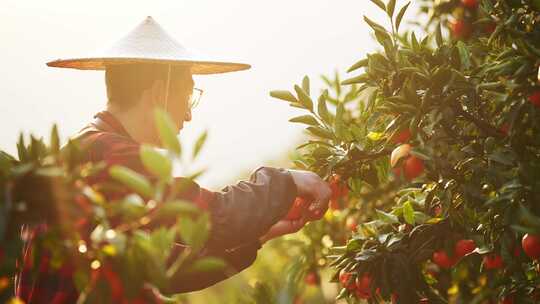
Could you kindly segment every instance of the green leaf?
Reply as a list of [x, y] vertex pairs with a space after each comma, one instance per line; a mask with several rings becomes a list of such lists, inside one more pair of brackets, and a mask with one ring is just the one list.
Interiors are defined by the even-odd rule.
[[414, 51], [418, 51], [420, 47], [416, 36], [414, 30], [411, 35], [411, 41], [412, 47]]
[[421, 159], [426, 160], [431, 160], [431, 157], [415, 149], [413, 149], [409, 152], [413, 155]]
[[13, 165], [14, 161], [15, 163], [15, 158], [9, 154], [5, 152], [0, 150], [0, 177], [2, 174], [6, 175]]
[[57, 167], [53, 166], [51, 167], [44, 167], [38, 168], [35, 170], [35, 174], [40, 176], [55, 177], [65, 176], [65, 172], [61, 167]]
[[392, 18], [394, 13], [396, 2], [396, 0], [389, 0], [388, 4], [387, 5], [386, 11], [389, 17]]
[[534, 234], [538, 234], [539, 231], [538, 228], [524, 227], [526, 226], [516, 225], [511, 225], [510, 227], [515, 231], [516, 231], [523, 234], [529, 233]]
[[170, 159], [159, 152], [154, 148], [145, 144], [140, 147], [140, 154], [141, 160], [146, 169], [151, 173], [158, 177], [162, 180], [171, 180], [172, 164]]
[[327, 106], [326, 101], [328, 94], [328, 90], [326, 90], [319, 96], [318, 103], [318, 113], [322, 120], [328, 124], [332, 124], [332, 118], [328, 110]]
[[214, 257], [207, 257], [197, 260], [191, 265], [187, 268], [186, 272], [190, 273], [195, 272], [207, 272], [216, 271], [224, 269], [227, 265], [225, 261], [221, 259]]
[[309, 125], [314, 126], [318, 126], [319, 124], [318, 122], [313, 116], [309, 115], [304, 115], [296, 117], [295, 117], [289, 120], [289, 122], [306, 124]]
[[307, 95], [310, 95], [310, 82], [308, 76], [305, 76], [303, 79], [302, 83], [302, 87], [304, 91], [305, 91]]
[[156, 124], [159, 134], [160, 139], [163, 147], [174, 153], [175, 155], [180, 156], [181, 154], [181, 146], [179, 141], [177, 137], [177, 127], [168, 114], [168, 113], [161, 109], [156, 109], [154, 113]]
[[379, 219], [384, 222], [390, 224], [394, 224], [399, 223], [398, 217], [395, 215], [376, 209], [376, 213]]
[[51, 131], [50, 138], [50, 147], [51, 153], [55, 154], [55, 155], [59, 153], [60, 149], [60, 142], [57, 125], [55, 124], [54, 124]]
[[514, 161], [515, 161], [512, 155], [503, 151], [496, 151], [488, 155], [488, 158], [493, 161], [509, 166], [514, 165]]
[[425, 223], [431, 219], [431, 217], [421, 212], [417, 211], [415, 211], [414, 214], [414, 218], [417, 223], [421, 224]]
[[191, 246], [194, 252], [198, 252], [203, 247], [205, 243], [208, 238], [209, 232], [209, 221], [208, 214], [204, 213], [195, 220], [188, 217], [183, 217], [178, 221], [178, 225], [181, 237], [189, 246]]
[[294, 95], [288, 91], [280, 90], [274, 90], [276, 91], [271, 91], [270, 94], [271, 97], [279, 99], [293, 103], [297, 103], [298, 101]]
[[164, 219], [175, 218], [183, 214], [187, 214], [191, 215], [196, 214], [201, 212], [201, 210], [198, 206], [191, 202], [179, 200], [174, 201], [166, 202], [159, 206], [157, 211], [156, 218], [162, 220]]
[[90, 238], [93, 242], [98, 243], [102, 242], [105, 238], [105, 229], [102, 224], [98, 225], [93, 229], [93, 230], [90, 235]]
[[398, 31], [403, 17], [408, 8], [411, 3], [412, 2], [408, 2], [405, 6], [402, 7], [396, 18], [396, 31]]
[[519, 209], [519, 216], [522, 222], [528, 227], [532, 227], [537, 229], [537, 231], [540, 227], [540, 217], [539, 217], [535, 215], [527, 208], [524, 205], [520, 204]]
[[336, 115], [334, 123], [334, 127], [336, 134], [336, 135], [339, 139], [343, 139], [344, 135], [344, 123], [343, 119], [344, 111], [344, 103], [339, 103], [336, 110]]
[[307, 92], [303, 89], [297, 85], [295, 85], [294, 88], [298, 96], [298, 98], [299, 102], [309, 110], [312, 111], [313, 109], [313, 102]]
[[439, 23], [436, 28], [435, 34], [437, 35], [435, 36], [436, 40], [437, 46], [441, 47], [443, 44], [444, 43], [443, 40], [441, 26], [441, 24]]
[[145, 214], [147, 210], [144, 204], [143, 200], [139, 195], [135, 194], [130, 194], [123, 198], [123, 199], [118, 205], [118, 214], [128, 220], [136, 219], [141, 217]]
[[457, 46], [460, 57], [461, 65], [464, 69], [469, 69], [471, 65], [470, 56], [469, 50], [468, 50], [466, 45], [461, 41], [458, 41]]
[[360, 60], [351, 66], [347, 71], [348, 73], [356, 70], [362, 67], [364, 67], [368, 65], [369, 59], [367, 58]]
[[369, 0], [376, 5], [384, 11], [386, 11], [386, 8], [384, 3], [380, 0]]
[[121, 166], [115, 165], [110, 168], [109, 172], [111, 177], [122, 183], [134, 191], [147, 197], [153, 197], [154, 191], [149, 181], [142, 175], [128, 168]]
[[358, 76], [347, 79], [341, 82], [342, 85], [349, 85], [353, 84], [364, 83], [368, 81], [369, 79], [369, 75], [366, 73]]
[[208, 133], [207, 131], [204, 131], [199, 137], [196, 141], [193, 149], [192, 158], [195, 159], [199, 154], [207, 139]]
[[415, 224], [415, 216], [413, 207], [410, 201], [408, 201], [403, 204], [403, 216], [405, 220], [408, 224], [413, 225]]
[[311, 126], [306, 129], [312, 134], [318, 137], [320, 137], [326, 139], [333, 139], [333, 134], [329, 131], [325, 129], [318, 127]]
[[364, 20], [371, 28], [377, 32], [380, 32], [387, 33], [386, 29], [384, 27], [373, 21], [366, 16], [364, 16]]
[[19, 161], [24, 162], [28, 160], [28, 152], [26, 148], [24, 137], [25, 136], [21, 133], [18, 140], [17, 145], [18, 157]]

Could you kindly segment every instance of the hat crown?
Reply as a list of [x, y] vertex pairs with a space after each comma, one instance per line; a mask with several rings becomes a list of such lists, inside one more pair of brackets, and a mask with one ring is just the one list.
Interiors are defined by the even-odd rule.
[[193, 54], [173, 38], [150, 16], [149, 16], [125, 36], [116, 42], [104, 52], [103, 56], [118, 56], [138, 58], [143, 56], [146, 57], [151, 56], [164, 59], [172, 59], [180, 57], [189, 57]]
[[242, 70], [249, 69], [250, 65], [214, 57], [201, 56], [200, 54], [194, 54], [188, 50], [168, 34], [152, 17], [148, 16], [145, 20], [140, 23], [125, 36], [105, 50], [89, 56], [83, 56], [78, 58], [60, 59], [49, 62], [46, 64], [53, 67], [72, 68], [94, 70], [103, 70], [108, 66], [132, 63], [150, 63], [174, 65], [180, 65], [188, 67], [193, 74], [210, 74], [223, 73]]

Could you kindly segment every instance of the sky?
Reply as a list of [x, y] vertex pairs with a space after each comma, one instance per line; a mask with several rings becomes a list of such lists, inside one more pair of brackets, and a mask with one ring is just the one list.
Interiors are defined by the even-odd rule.
[[[48, 61], [105, 48], [125, 35], [148, 16], [152, 16], [163, 28], [186, 48], [221, 57], [235, 58], [252, 65], [250, 70], [226, 74], [194, 77], [197, 87], [205, 90], [200, 105], [193, 111], [193, 120], [185, 126], [179, 138], [188, 147], [204, 129], [209, 132], [208, 141], [200, 157], [191, 167], [209, 169], [198, 181], [204, 186], [216, 190], [237, 177], [240, 172], [251, 171], [276, 159], [281, 159], [303, 139], [303, 126], [290, 123], [288, 119], [303, 113], [269, 96], [269, 90], [290, 89], [306, 75], [312, 79], [312, 93], [322, 89], [321, 74], [332, 74], [337, 70], [344, 75], [347, 68], [376, 47], [369, 28], [362, 20], [363, 14], [385, 25], [387, 20], [383, 12], [367, 0], [314, 0], [276, 1], [217, 0], [133, 1], [1, 0], [0, 5], [0, 58], [2, 65], [0, 72], [0, 121], [0, 149], [15, 154], [15, 143], [20, 131], [46, 137], [53, 123], [57, 123], [63, 139], [75, 133], [91, 120], [93, 115], [104, 108], [106, 103], [104, 72], [49, 68], [44, 64]], [[412, 9], [407, 15], [410, 19], [414, 13]], [[398, 8], [406, 2], [398, 0]]]

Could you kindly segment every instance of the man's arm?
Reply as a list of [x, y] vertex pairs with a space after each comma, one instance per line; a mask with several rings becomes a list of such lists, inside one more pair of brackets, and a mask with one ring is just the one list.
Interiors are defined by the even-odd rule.
[[225, 187], [222, 192], [215, 192], [215, 200], [208, 205], [212, 221], [212, 231], [208, 245], [214, 248], [231, 249], [246, 243], [255, 242], [260, 238], [276, 223], [286, 215], [297, 195], [297, 190], [293, 177], [288, 170], [263, 167], [256, 170], [251, 176], [250, 180], [240, 182], [236, 185]]
[[[210, 214], [212, 227], [204, 255], [222, 257], [230, 266], [227, 271], [219, 271], [175, 278], [167, 291], [173, 293], [197, 290], [210, 286], [251, 265], [255, 259], [260, 245], [259, 238], [265, 240], [281, 235], [298, 231], [306, 222], [291, 224], [281, 221], [289, 210], [297, 194], [309, 195], [324, 202], [324, 198], [320, 194], [326, 185], [316, 174], [288, 170], [262, 167], [254, 172], [249, 181], [240, 182], [236, 185], [225, 187], [221, 192], [213, 192], [197, 187], [196, 191], [190, 191], [189, 197], [182, 197], [196, 202], [200, 206], [206, 206]], [[100, 148], [91, 154], [97, 160], [103, 160], [110, 165], [122, 165], [130, 168], [142, 174], [152, 177], [144, 168], [139, 157], [139, 145], [121, 136], [112, 135], [92, 146]], [[323, 205], [324, 212], [328, 197]]]

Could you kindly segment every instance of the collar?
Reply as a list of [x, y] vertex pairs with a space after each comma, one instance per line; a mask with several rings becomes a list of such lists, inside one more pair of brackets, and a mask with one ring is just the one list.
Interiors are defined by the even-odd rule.
[[100, 120], [105, 124], [108, 131], [116, 133], [127, 137], [131, 139], [133, 139], [132, 138], [117, 118], [115, 118], [113, 114], [107, 111], [101, 111], [94, 115], [95, 120]]

